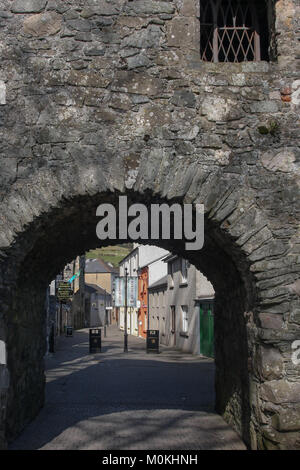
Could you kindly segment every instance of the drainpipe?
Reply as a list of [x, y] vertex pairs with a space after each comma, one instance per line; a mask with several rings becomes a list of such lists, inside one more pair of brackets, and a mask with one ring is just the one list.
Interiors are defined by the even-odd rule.
[[150, 327], [150, 317], [149, 300], [149, 277], [148, 277], [147, 294], [147, 328], [149, 331]]

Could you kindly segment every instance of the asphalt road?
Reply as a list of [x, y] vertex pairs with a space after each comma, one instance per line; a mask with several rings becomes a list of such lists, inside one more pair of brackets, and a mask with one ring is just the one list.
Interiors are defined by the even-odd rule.
[[88, 330], [77, 331], [72, 338], [58, 338], [56, 353], [46, 357], [46, 399], [45, 406], [37, 417], [10, 446], [9, 449], [88, 450], [156, 450], [245, 449], [245, 446], [236, 433], [214, 411], [214, 361], [164, 348], [159, 355], [146, 353], [144, 340], [129, 336], [129, 351], [126, 355], [123, 351], [123, 334], [114, 325], [107, 329], [107, 337], [102, 339], [102, 352], [98, 354], [89, 354], [88, 345]]

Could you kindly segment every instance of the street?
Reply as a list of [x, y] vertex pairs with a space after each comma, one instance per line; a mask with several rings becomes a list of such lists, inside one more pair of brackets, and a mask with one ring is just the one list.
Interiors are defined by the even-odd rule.
[[123, 354], [123, 333], [115, 326], [110, 326], [107, 330], [107, 337], [102, 339], [102, 352], [97, 354], [89, 354], [89, 344], [88, 329], [75, 331], [74, 337], [58, 337], [55, 354], [46, 356], [46, 398], [44, 407], [36, 418], [10, 446], [9, 449], [88, 450], [150, 450], [160, 449], [175, 450], [226, 449], [245, 449], [245, 446], [238, 436], [214, 411], [214, 363], [212, 359], [207, 359], [162, 347], [160, 354], [146, 354], [144, 340], [128, 335], [129, 353]]

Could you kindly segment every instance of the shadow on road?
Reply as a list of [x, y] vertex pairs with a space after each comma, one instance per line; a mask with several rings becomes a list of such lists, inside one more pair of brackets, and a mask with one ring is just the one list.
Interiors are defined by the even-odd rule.
[[46, 359], [47, 367], [46, 403], [38, 416], [10, 446], [10, 449], [181, 449], [200, 449], [245, 448], [237, 435], [214, 411], [214, 364], [212, 360], [190, 355], [183, 355], [175, 351], [165, 350], [160, 355], [146, 354], [144, 341], [136, 338], [132, 338], [129, 354], [124, 354], [122, 350], [122, 335], [114, 328], [111, 337], [103, 339], [103, 353], [88, 355], [87, 331], [75, 332], [74, 338], [60, 338], [56, 353]]

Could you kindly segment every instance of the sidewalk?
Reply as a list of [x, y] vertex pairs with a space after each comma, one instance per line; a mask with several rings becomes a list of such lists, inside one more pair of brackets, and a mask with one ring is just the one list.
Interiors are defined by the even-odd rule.
[[163, 347], [160, 354], [147, 353], [145, 340], [128, 335], [128, 353], [123, 352], [123, 334], [115, 325], [107, 329], [107, 337], [102, 339], [102, 353], [89, 355], [89, 343], [88, 330], [76, 331], [73, 337], [58, 339], [56, 353], [46, 358], [47, 371], [46, 402], [38, 417], [25, 429], [23, 433], [9, 448], [14, 449], [99, 449], [107, 450], [120, 449], [124, 450], [153, 449], [182, 450], [205, 449], [244, 449], [245, 447], [235, 432], [214, 411], [214, 361]]

